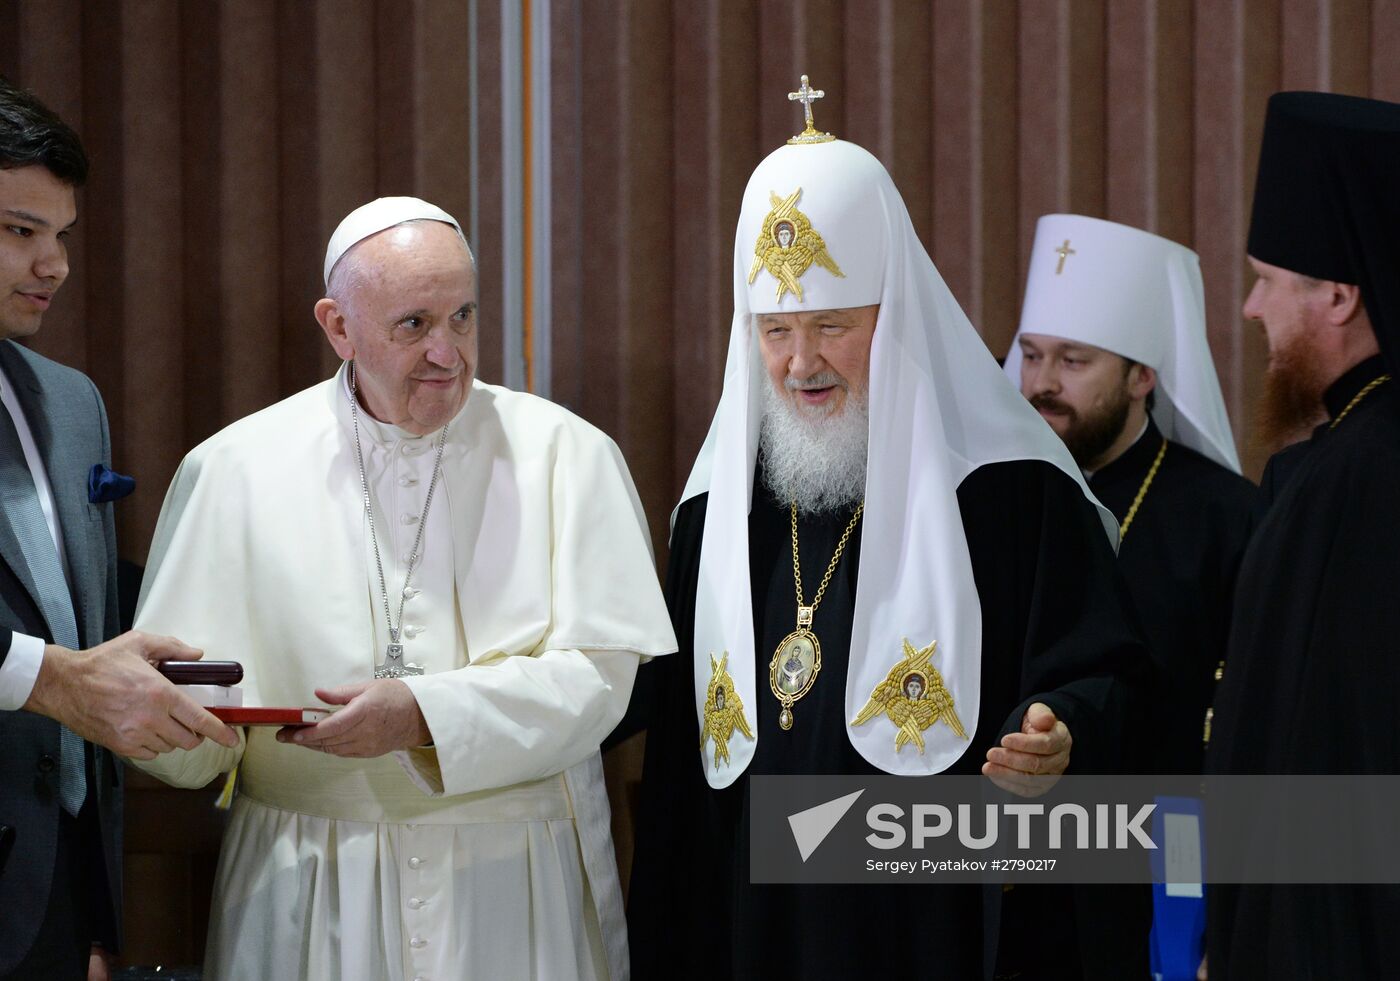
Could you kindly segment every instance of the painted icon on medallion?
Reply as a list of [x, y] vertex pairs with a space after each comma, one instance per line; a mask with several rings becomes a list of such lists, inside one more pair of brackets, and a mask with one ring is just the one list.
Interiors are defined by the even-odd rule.
[[779, 689], [786, 694], [795, 695], [806, 688], [814, 672], [816, 663], [816, 650], [808, 637], [799, 634], [788, 641], [780, 667], [778, 682]]

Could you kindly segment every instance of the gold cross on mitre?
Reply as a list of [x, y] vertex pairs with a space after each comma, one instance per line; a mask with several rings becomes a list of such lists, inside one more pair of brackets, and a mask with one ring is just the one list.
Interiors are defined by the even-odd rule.
[[814, 127], [812, 104], [815, 100], [823, 98], [825, 94], [824, 90], [812, 89], [807, 75], [803, 74], [801, 78], [801, 85], [798, 91], [788, 93], [788, 101], [799, 101], [803, 104], [806, 127], [803, 132], [786, 141], [790, 144], [810, 144], [834, 141], [835, 137], [831, 134], [817, 131]]
[[1059, 257], [1056, 271], [1056, 275], [1062, 274], [1066, 260], [1069, 255], [1077, 254], [1076, 250], [1070, 248], [1070, 243], [1067, 238], [1063, 244], [1053, 250]]

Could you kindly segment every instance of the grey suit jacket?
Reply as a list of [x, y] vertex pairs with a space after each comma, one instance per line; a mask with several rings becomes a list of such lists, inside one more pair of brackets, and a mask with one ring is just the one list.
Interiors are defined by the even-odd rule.
[[[42, 357], [9, 340], [0, 341], [0, 366], [14, 387], [49, 476], [72, 580], [73, 604], [81, 646], [91, 647], [118, 633], [116, 553], [113, 506], [88, 502], [87, 475], [93, 463], [110, 464], [110, 442], [105, 408], [93, 383], [83, 374]], [[0, 711], [0, 825], [10, 828], [11, 845], [0, 858], [0, 976], [14, 968], [32, 946], [48, 903], [60, 813], [58, 794], [59, 725], [34, 713]], [[7, 515], [0, 514], [0, 653], [9, 649], [12, 631], [53, 640], [36, 599], [35, 588]], [[105, 749], [96, 748], [96, 782], [88, 790], [98, 809], [101, 853], [106, 866], [113, 923], [120, 923], [122, 774], [119, 761]], [[93, 938], [117, 950], [119, 936]]]

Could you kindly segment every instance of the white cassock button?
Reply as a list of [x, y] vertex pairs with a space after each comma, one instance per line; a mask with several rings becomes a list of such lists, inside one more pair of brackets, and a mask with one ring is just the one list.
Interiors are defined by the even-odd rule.
[[425, 627], [418, 625], [407, 625], [403, 627], [403, 633], [408, 639], [412, 639], [424, 632]]
[[409, 586], [404, 588], [403, 595], [405, 599], [413, 599], [419, 594], [420, 590], [413, 587]]
[[416, 975], [412, 981], [428, 981], [427, 977], [420, 975]]
[[399, 477], [397, 482], [400, 487], [407, 487], [416, 485], [418, 481], [417, 477], [410, 475], [404, 475]]
[[406, 514], [401, 515], [401, 523], [404, 525], [413, 525], [419, 521], [419, 516], [417, 515], [405, 513]]
[[400, 558], [401, 564], [406, 567], [410, 561], [414, 557], [409, 553], [403, 553]]
[[415, 856], [410, 858], [408, 862], [410, 868], [415, 869], [415, 870], [421, 867], [422, 862], [420, 858]]
[[415, 910], [420, 909], [425, 903], [420, 899], [415, 897], [408, 900], [408, 907]]
[[427, 941], [420, 936], [415, 936], [410, 939], [410, 946], [416, 949], [421, 949], [427, 945]]

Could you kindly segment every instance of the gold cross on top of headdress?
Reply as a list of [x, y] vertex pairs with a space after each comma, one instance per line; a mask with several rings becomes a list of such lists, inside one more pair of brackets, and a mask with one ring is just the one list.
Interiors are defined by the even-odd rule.
[[789, 101], [800, 101], [803, 105], [806, 125], [804, 131], [788, 140], [788, 144], [802, 144], [830, 142], [836, 138], [831, 134], [817, 131], [814, 126], [812, 107], [814, 101], [825, 97], [825, 91], [811, 88], [808, 75], [802, 74], [799, 91], [787, 93]]

